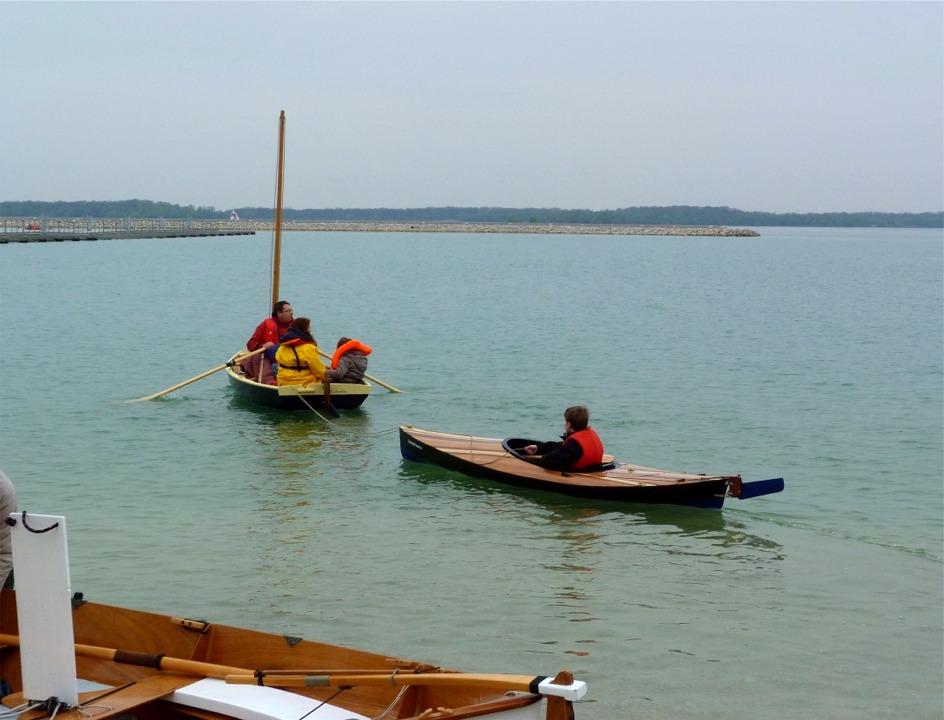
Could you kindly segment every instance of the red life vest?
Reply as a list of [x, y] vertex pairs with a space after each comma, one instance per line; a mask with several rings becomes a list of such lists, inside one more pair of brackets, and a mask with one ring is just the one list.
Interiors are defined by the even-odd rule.
[[331, 369], [337, 369], [341, 356], [350, 351], [354, 350], [358, 350], [364, 354], [365, 356], [371, 354], [372, 348], [364, 344], [357, 340], [350, 340], [337, 348], [332, 358], [331, 365]]
[[603, 445], [601, 440], [596, 432], [590, 426], [583, 430], [576, 431], [570, 435], [564, 441], [564, 445], [568, 442], [573, 441], [580, 445], [582, 452], [581, 458], [573, 465], [567, 469], [578, 470], [594, 465], [602, 464], [603, 458]]

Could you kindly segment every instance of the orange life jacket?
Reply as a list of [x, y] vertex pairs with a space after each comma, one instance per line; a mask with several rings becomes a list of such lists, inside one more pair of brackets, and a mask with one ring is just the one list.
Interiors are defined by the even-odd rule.
[[371, 354], [372, 348], [364, 344], [357, 340], [350, 340], [337, 348], [332, 358], [331, 365], [331, 369], [337, 369], [341, 357], [346, 353], [353, 350], [358, 350], [364, 354], [365, 356]]
[[585, 429], [577, 431], [568, 436], [564, 443], [573, 441], [580, 445], [582, 451], [582, 455], [578, 462], [567, 469], [577, 470], [602, 463], [603, 459], [603, 445], [599, 436], [590, 426]]

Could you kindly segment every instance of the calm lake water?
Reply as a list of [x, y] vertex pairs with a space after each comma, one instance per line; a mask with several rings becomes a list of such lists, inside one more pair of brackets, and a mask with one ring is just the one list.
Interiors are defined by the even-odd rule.
[[[397, 395], [378, 388], [361, 409], [329, 424], [312, 415], [263, 411], [239, 403], [218, 373], [155, 402], [129, 403], [224, 363], [269, 310], [269, 236], [0, 245], [0, 465], [17, 485], [22, 509], [67, 516], [74, 588], [92, 600], [202, 618], [406, 656], [472, 671], [552, 675], [564, 667], [591, 684], [579, 720], [694, 718], [941, 718], [944, 660], [942, 547], [944, 406], [942, 280], [944, 238], [940, 231], [759, 228], [761, 238], [287, 233], [283, 242], [281, 290], [326, 348], [346, 334], [374, 346], [369, 373], [405, 391]], [[562, 430], [562, 409], [586, 403], [609, 451], [628, 461], [670, 469], [741, 474], [747, 480], [785, 476], [786, 492], [708, 511], [667, 506], [616, 506], [504, 488], [401, 460], [395, 428], [401, 422], [458, 433], [553, 438]]]

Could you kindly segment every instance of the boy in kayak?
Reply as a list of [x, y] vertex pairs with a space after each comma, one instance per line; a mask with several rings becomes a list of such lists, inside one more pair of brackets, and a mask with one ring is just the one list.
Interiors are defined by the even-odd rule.
[[553, 441], [527, 445], [522, 449], [526, 455], [541, 455], [540, 459], [536, 459], [537, 464], [548, 469], [579, 470], [603, 463], [603, 444], [596, 431], [589, 427], [589, 409], [585, 406], [573, 406], [564, 411], [565, 430], [561, 442]]

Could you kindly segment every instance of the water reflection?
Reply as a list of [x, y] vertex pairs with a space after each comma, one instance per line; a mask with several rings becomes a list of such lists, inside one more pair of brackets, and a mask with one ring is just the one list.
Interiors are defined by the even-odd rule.
[[[723, 554], [728, 557], [747, 562], [783, 560], [783, 547], [768, 538], [752, 533], [746, 525], [721, 511], [682, 506], [611, 502], [565, 496], [538, 490], [502, 485], [452, 472], [433, 465], [403, 461], [397, 474], [400, 479], [428, 486], [439, 484], [466, 493], [473, 493], [494, 515], [513, 516], [527, 525], [545, 528], [541, 534], [567, 544], [577, 557], [602, 551], [602, 546], [632, 548], [640, 545], [661, 547], [666, 553], [694, 556]], [[581, 562], [571, 561], [556, 569], [580, 571], [587, 570]]]
[[[370, 418], [359, 409], [346, 412], [339, 418], [330, 418], [303, 411], [291, 412], [256, 405], [234, 395], [229, 402], [237, 417], [237, 432], [248, 441], [264, 449], [274, 463], [286, 469], [305, 470], [323, 449], [352, 455], [367, 450], [366, 431], [370, 426]], [[366, 454], [363, 461], [367, 462]]]

